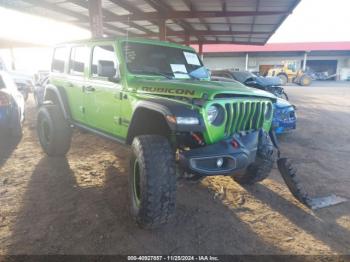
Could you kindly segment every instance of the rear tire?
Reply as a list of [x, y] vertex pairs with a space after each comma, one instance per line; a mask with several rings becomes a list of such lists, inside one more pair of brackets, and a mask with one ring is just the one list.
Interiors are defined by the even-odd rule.
[[168, 222], [175, 210], [176, 196], [176, 179], [175, 156], [168, 140], [164, 137], [156, 135], [145, 135], [134, 138], [132, 145], [132, 149], [129, 172], [130, 202], [130, 210], [132, 215], [140, 226], [144, 228], [155, 228]]
[[37, 130], [40, 143], [45, 153], [50, 156], [64, 156], [69, 150], [71, 142], [72, 130], [69, 124], [64, 117], [62, 111], [58, 106], [54, 105], [45, 105], [40, 108], [38, 113], [37, 122]]

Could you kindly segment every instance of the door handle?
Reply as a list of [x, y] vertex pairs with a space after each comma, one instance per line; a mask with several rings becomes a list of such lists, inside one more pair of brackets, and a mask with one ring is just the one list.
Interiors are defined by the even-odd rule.
[[83, 92], [88, 91], [86, 92], [91, 92], [95, 91], [95, 88], [91, 86], [83, 86]]

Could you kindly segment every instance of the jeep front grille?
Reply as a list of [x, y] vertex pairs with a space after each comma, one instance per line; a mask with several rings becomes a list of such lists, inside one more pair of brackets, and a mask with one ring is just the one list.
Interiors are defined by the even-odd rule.
[[[225, 103], [226, 116], [225, 129], [225, 135], [228, 136], [240, 131], [257, 130], [263, 127], [264, 121], [270, 119], [272, 115], [272, 107], [272, 103], [268, 101], [236, 101], [229, 103]], [[269, 112], [266, 120], [265, 115], [270, 109], [270, 114]]]

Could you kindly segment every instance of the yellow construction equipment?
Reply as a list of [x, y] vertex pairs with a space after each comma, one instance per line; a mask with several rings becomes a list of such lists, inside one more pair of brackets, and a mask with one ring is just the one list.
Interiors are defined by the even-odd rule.
[[312, 82], [312, 78], [302, 70], [301, 69], [297, 70], [297, 65], [295, 61], [284, 61], [281, 66], [277, 66], [269, 70], [267, 76], [278, 76], [281, 80], [282, 81], [282, 85], [284, 85], [288, 83], [295, 83], [302, 86], [309, 86]]

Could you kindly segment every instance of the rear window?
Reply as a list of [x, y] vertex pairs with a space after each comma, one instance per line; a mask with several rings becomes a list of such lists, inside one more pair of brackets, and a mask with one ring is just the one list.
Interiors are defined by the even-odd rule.
[[116, 55], [113, 46], [109, 45], [101, 45], [99, 46], [95, 46], [93, 49], [92, 62], [91, 69], [91, 73], [93, 77], [97, 77], [98, 75], [98, 64], [101, 62], [108, 62], [114, 65], [114, 70], [118, 71], [118, 63]]
[[80, 47], [73, 47], [71, 51], [71, 53], [69, 65], [69, 73], [75, 75], [83, 75], [86, 62], [87, 60], [88, 62], [89, 54], [89, 50], [88, 48], [83, 46], [78, 46]]
[[52, 67], [52, 72], [62, 73], [64, 72], [65, 62], [68, 56], [68, 48], [64, 47], [60, 47], [55, 49], [53, 58]]

